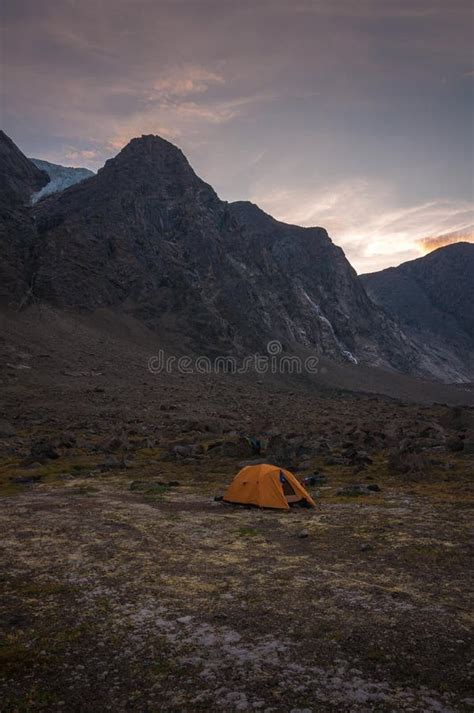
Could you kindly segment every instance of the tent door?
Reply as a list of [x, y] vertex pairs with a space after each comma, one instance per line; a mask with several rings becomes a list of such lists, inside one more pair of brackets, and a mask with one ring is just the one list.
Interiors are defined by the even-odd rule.
[[280, 481], [282, 484], [283, 492], [286, 500], [289, 504], [298, 502], [302, 498], [296, 494], [292, 486], [283, 475], [280, 475]]

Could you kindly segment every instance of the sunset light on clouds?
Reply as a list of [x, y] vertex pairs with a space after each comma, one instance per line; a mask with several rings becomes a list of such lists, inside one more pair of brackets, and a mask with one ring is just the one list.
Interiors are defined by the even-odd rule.
[[418, 244], [425, 254], [439, 248], [458, 242], [463, 242], [474, 243], [474, 225], [471, 225], [462, 230], [447, 234], [435, 236], [428, 236], [418, 241]]

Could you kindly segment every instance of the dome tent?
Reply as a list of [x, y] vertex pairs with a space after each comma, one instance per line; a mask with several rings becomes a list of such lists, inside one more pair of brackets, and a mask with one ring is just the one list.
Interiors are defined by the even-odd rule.
[[315, 508], [315, 503], [308, 493], [291, 472], [274, 465], [264, 464], [243, 467], [226, 490], [223, 500], [230, 503], [253, 505], [261, 507], [284, 509], [289, 509], [291, 504], [302, 504]]

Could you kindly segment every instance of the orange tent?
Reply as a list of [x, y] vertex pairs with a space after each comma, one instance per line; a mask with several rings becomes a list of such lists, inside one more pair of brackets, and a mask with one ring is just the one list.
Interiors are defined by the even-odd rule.
[[273, 465], [261, 464], [253, 466], [246, 466], [236, 475], [226, 492], [223, 499], [228, 502], [242, 504], [249, 504], [261, 507], [289, 509], [290, 503], [305, 501], [310, 507], [315, 507], [315, 503], [308, 493], [291, 472]]

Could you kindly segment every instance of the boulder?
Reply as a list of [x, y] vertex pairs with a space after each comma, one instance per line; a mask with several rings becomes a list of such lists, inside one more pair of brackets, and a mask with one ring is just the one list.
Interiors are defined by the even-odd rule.
[[324, 460], [324, 465], [328, 466], [339, 465], [346, 465], [346, 460], [343, 458], [339, 456], [330, 456]]
[[322, 474], [315, 474], [305, 477], [303, 480], [303, 484], [306, 486], [314, 486], [323, 485], [327, 483], [327, 477]]
[[372, 460], [369, 456], [366, 451], [360, 450], [351, 446], [346, 449], [344, 455], [350, 465], [360, 466], [364, 466], [372, 464]]
[[172, 453], [178, 458], [185, 458], [189, 457], [193, 455], [193, 447], [190, 443], [189, 445], [177, 445], [172, 448]]
[[277, 459], [288, 462], [297, 459], [305, 460], [316, 453], [316, 447], [305, 442], [304, 437], [298, 434], [290, 434], [286, 437], [280, 434], [271, 437], [268, 442], [266, 451]]
[[446, 449], [450, 452], [459, 452], [463, 451], [464, 447], [464, 440], [459, 436], [455, 436], [448, 439], [446, 443]]
[[204, 447], [200, 444], [178, 444], [171, 447], [170, 453], [177, 459], [184, 459], [193, 458], [204, 453]]
[[445, 430], [442, 426], [435, 422], [430, 422], [423, 427], [420, 432], [419, 436], [422, 438], [426, 438], [434, 440], [440, 442], [444, 442], [446, 439], [446, 435]]
[[[369, 484], [369, 486], [361, 484], [351, 484], [340, 489], [337, 493], [338, 496], [349, 496], [354, 497], [367, 495], [371, 494], [374, 490], [374, 486]], [[380, 490], [377, 485], [376, 487], [379, 491]]]
[[31, 446], [30, 451], [30, 455], [32, 459], [41, 463], [47, 460], [59, 459], [60, 455], [52, 441], [45, 439], [34, 442]]
[[112, 456], [102, 463], [100, 467], [102, 471], [106, 471], [117, 470], [125, 467], [124, 462], [119, 461], [118, 457]]
[[388, 469], [390, 474], [401, 474], [424, 473], [428, 468], [429, 464], [428, 460], [424, 454], [399, 449], [395, 449], [389, 452], [388, 461]]
[[36, 483], [40, 481], [42, 477], [41, 475], [33, 475], [29, 476], [17, 476], [9, 478], [11, 483], [18, 484], [32, 484]]
[[297, 467], [298, 470], [307, 470], [311, 468], [312, 464], [310, 460], [305, 460], [301, 462], [300, 462]]
[[254, 450], [249, 440], [243, 437], [241, 437], [235, 440], [227, 440], [219, 442], [218, 444], [209, 446], [207, 451], [209, 455], [220, 457], [235, 458], [244, 458], [251, 459], [254, 454]]
[[78, 443], [74, 434], [70, 432], [65, 433], [61, 434], [57, 440], [57, 445], [61, 447], [68, 448], [72, 448]]
[[118, 450], [124, 449], [129, 447], [129, 443], [128, 438], [123, 434], [115, 435], [108, 438], [102, 443], [101, 449], [105, 452], [114, 452]]

